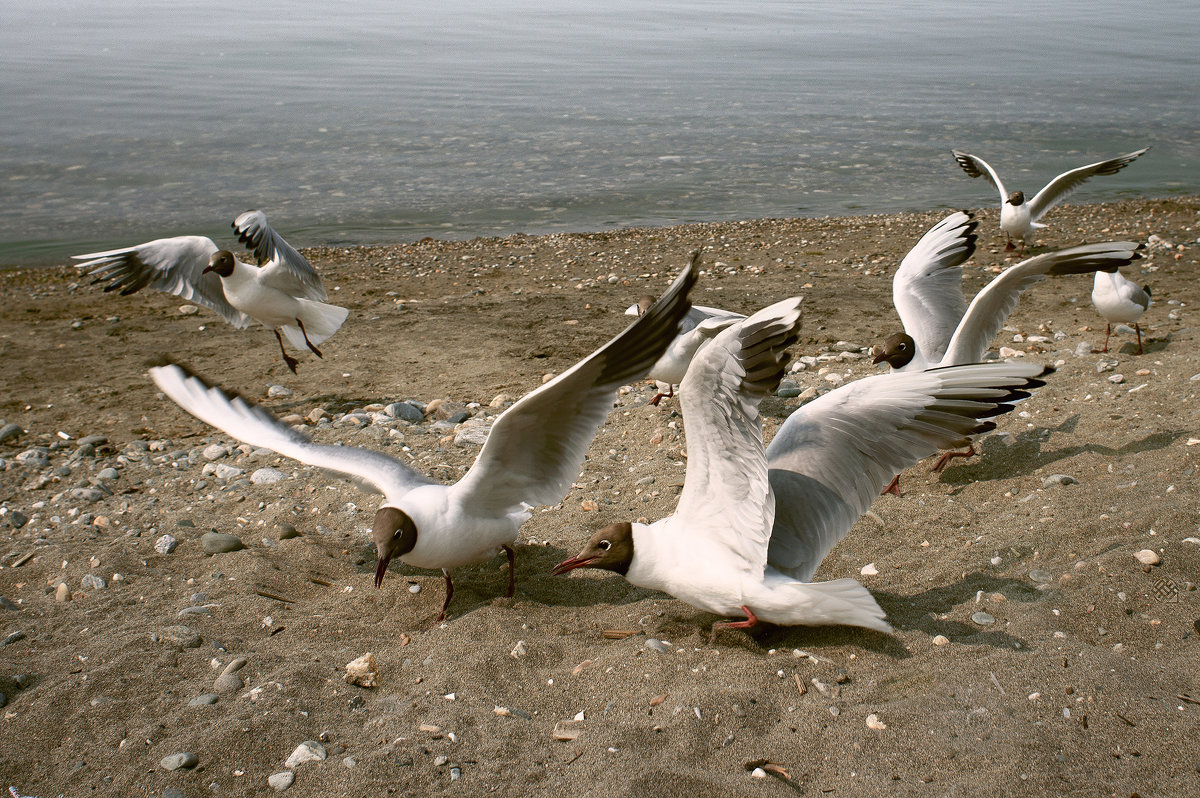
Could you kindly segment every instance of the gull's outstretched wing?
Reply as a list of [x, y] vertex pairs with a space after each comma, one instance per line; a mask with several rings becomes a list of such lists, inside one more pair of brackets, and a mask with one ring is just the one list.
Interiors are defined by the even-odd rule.
[[1051, 207], [1092, 177], [1114, 174], [1145, 153], [1148, 147], [1118, 157], [1080, 167], [1061, 174], [1039, 191], [1028, 203], [1032, 222], [1036, 221]]
[[266, 284], [293, 296], [319, 301], [328, 300], [328, 295], [317, 272], [307, 260], [269, 226], [265, 213], [259, 210], [250, 210], [239, 215], [231, 225], [238, 235], [238, 239], [254, 254], [258, 264], [263, 271], [259, 279]]
[[958, 150], [951, 150], [958, 164], [969, 177], [976, 178], [982, 176], [998, 190], [1001, 203], [1005, 202], [1008, 197], [1008, 193], [997, 174], [988, 163], [981, 158]]

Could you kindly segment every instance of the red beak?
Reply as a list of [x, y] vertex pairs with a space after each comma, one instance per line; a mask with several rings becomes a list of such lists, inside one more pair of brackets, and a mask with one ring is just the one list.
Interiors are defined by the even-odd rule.
[[375, 587], [379, 588], [386, 572], [392, 556], [388, 556], [379, 559], [377, 565], [375, 580]]
[[598, 558], [594, 557], [583, 559], [576, 557], [570, 557], [555, 566], [551, 573], [554, 575], [561, 575], [577, 568], [585, 567]]
[[871, 362], [876, 365], [882, 362], [886, 359], [886, 355], [882, 350], [877, 353]]

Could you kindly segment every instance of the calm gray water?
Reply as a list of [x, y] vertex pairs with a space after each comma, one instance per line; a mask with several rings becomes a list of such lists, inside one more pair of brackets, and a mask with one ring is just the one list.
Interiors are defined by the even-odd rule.
[[1152, 152], [1116, 176], [1095, 179], [1071, 198], [1078, 201], [1200, 192], [1200, 49], [1200, 4], [1192, 0], [985, 3], [705, 0], [466, 0], [434, 4], [377, 0], [352, 3], [159, 0], [155, 5], [113, 0], [7, 0], [0, 9], [0, 264], [61, 262], [71, 254], [185, 233], [204, 233], [229, 244], [228, 223], [241, 210], [259, 206], [293, 244], [396, 242], [418, 238], [593, 230], [697, 221], [977, 206], [997, 201], [990, 186], [961, 174], [948, 151], [957, 146], [988, 159], [1012, 188], [1034, 190], [1065, 169], [1152, 144]]

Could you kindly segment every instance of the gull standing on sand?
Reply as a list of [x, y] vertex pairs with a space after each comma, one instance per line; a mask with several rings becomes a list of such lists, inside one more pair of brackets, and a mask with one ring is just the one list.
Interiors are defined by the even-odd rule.
[[1080, 167], [1059, 175], [1044, 187], [1027, 204], [1023, 191], [1007, 192], [998, 175], [989, 164], [979, 157], [957, 150], [951, 150], [959, 166], [972, 178], [985, 177], [999, 192], [1001, 203], [1000, 227], [1007, 237], [1005, 252], [1014, 250], [1013, 238], [1021, 238], [1021, 254], [1032, 243], [1036, 229], [1047, 227], [1037, 221], [1050, 209], [1068, 194], [1093, 176], [1114, 174], [1147, 151], [1148, 147], [1118, 157]]
[[1101, 352], [1107, 353], [1113, 322], [1124, 323], [1132, 323], [1137, 337], [1138, 346], [1136, 354], [1143, 355], [1143, 349], [1140, 328], [1137, 321], [1149, 306], [1151, 299], [1151, 290], [1149, 285], [1138, 288], [1136, 283], [1126, 278], [1117, 270], [1110, 273], [1097, 272], [1091, 297], [1096, 310], [1106, 319], [1106, 336], [1104, 346]]
[[[1079, 246], [1030, 258], [1005, 270], [980, 291], [967, 307], [963, 293], [961, 267], [951, 259], [937, 261], [905, 258], [893, 279], [893, 300], [905, 331], [893, 334], [877, 348], [873, 363], [887, 362], [893, 371], [911, 372], [981, 361], [991, 342], [1015, 307], [1023, 291], [1046, 277], [1114, 270], [1140, 257], [1141, 245], [1131, 242], [1112, 242]], [[947, 452], [933, 468], [941, 471], [953, 457], [968, 457], [976, 453], [971, 445], [966, 452]], [[927, 237], [961, 214], [954, 214], [932, 229]], [[897, 480], [893, 480], [884, 491], [898, 494]], [[913, 252], [923, 249], [920, 243]]]
[[297, 361], [285, 351], [281, 331], [298, 350], [306, 347], [319, 357], [323, 357], [317, 346], [335, 333], [348, 315], [348, 309], [323, 302], [329, 297], [314, 267], [270, 227], [263, 211], [253, 210], [239, 215], [232, 225], [240, 240], [255, 256], [259, 265], [246, 264], [205, 236], [182, 236], [155, 240], [133, 247], [71, 257], [86, 262], [75, 265], [95, 278], [94, 283], [106, 283], [104, 290], [129, 295], [146, 286], [171, 293], [215, 311], [238, 330], [255, 321], [274, 331], [286, 366], [295, 374]]
[[809, 582], [823, 557], [869, 507], [887, 477], [937, 450], [995, 426], [984, 418], [1006, 412], [1042, 383], [1043, 367], [1028, 363], [977, 364], [931, 372], [877, 375], [845, 385], [793, 412], [764, 451], [757, 406], [782, 376], [785, 359], [779, 352], [795, 335], [795, 326], [788, 331], [787, 300], [722, 333], [698, 354], [681, 387], [681, 404], [687, 429], [688, 467], [676, 514], [653, 524], [615, 523], [596, 532], [579, 554], [557, 565], [556, 575], [584, 567], [612, 570], [636, 585], [666, 592], [696, 607], [720, 615], [744, 614], [746, 620], [714, 624], [712, 629], [752, 627], [760, 620], [783, 625], [854, 625], [885, 632], [892, 630], [874, 597], [855, 579]]
[[[680, 334], [672, 341], [660, 359], [654, 363], [647, 377], [657, 382], [658, 393], [648, 402], [656, 407], [663, 398], [672, 398], [675, 393], [675, 386], [681, 382], [691, 361], [702, 346], [709, 342], [724, 329], [746, 318], [744, 315], [706, 306], [692, 306], [680, 327]], [[625, 311], [625, 315], [640, 316], [654, 303], [654, 297], [646, 295]], [[700, 257], [698, 252], [693, 255], [693, 266]]]
[[660, 300], [618, 336], [561, 375], [523, 397], [497, 418], [471, 469], [454, 485], [438, 484], [382, 452], [347, 446], [318, 445], [261, 409], [211, 387], [175, 365], [151, 368], [150, 375], [161, 390], [190, 414], [242, 441], [347, 477], [362, 488], [383, 494], [384, 500], [375, 516], [372, 533], [378, 554], [375, 583], [378, 588], [392, 559], [397, 558], [414, 567], [442, 569], [447, 592], [437, 623], [443, 618], [454, 591], [449, 569], [479, 561], [504, 551], [510, 564], [508, 596], [515, 587], [513, 543], [520, 525], [530, 518], [532, 505], [560, 503], [578, 473], [592, 440], [611, 409], [620, 386], [643, 376], [674, 336], [689, 306], [687, 295], [695, 281], [695, 270], [688, 266]]

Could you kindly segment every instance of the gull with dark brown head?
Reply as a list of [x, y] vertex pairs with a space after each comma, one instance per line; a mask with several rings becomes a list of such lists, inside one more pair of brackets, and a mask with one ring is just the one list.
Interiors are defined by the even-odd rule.
[[217, 312], [237, 329], [246, 328], [253, 320], [274, 331], [286, 366], [295, 374], [297, 361], [284, 350], [283, 336], [296, 348], [306, 348], [322, 358], [318, 345], [334, 334], [348, 316], [348, 309], [326, 303], [328, 295], [317, 272], [307, 260], [270, 227], [263, 211], [253, 210], [239, 215], [232, 225], [240, 241], [255, 255], [257, 265], [242, 262], [229, 250], [221, 249], [205, 236], [182, 236], [155, 240], [133, 247], [72, 257], [86, 262], [75, 265], [95, 278], [94, 283], [105, 283], [104, 290], [130, 294], [146, 286], [176, 295]]
[[314, 444], [307, 436], [283, 424], [262, 409], [227, 395], [174, 365], [151, 368], [150, 375], [161, 390], [191, 415], [239, 440], [349, 478], [360, 487], [384, 495], [371, 531], [378, 553], [375, 583], [380, 586], [392, 558], [416, 567], [442, 569], [447, 592], [438, 621], [443, 617], [454, 590], [449, 570], [505, 551], [510, 561], [509, 596], [514, 588], [512, 543], [520, 525], [530, 518], [531, 506], [561, 502], [580, 469], [593, 437], [607, 418], [620, 386], [643, 376], [673, 337], [689, 306], [687, 296], [696, 278], [689, 266], [657, 303], [616, 337], [559, 376], [520, 399], [496, 419], [477, 458], [466, 474], [454, 485], [439, 484], [385, 453], [356, 447]]
[[1014, 249], [1013, 238], [1021, 239], [1021, 255], [1032, 242], [1036, 230], [1047, 226], [1038, 221], [1050, 208], [1092, 177], [1115, 174], [1147, 151], [1148, 147], [1118, 157], [1094, 163], [1071, 170], [1056, 177], [1027, 202], [1022, 191], [1008, 192], [995, 171], [987, 162], [976, 156], [957, 150], [951, 150], [957, 162], [967, 175], [973, 178], [983, 177], [998, 190], [1001, 202], [1000, 228], [1006, 235], [1006, 252]]

